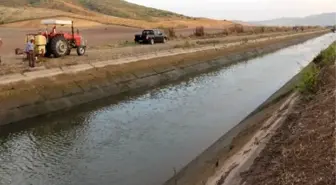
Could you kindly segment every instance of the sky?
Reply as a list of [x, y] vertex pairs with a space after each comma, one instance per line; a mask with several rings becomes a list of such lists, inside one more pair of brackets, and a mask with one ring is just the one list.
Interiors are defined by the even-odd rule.
[[257, 21], [285, 17], [301, 17], [309, 15], [330, 12], [336, 12], [336, 0], [127, 0], [127, 1], [134, 3], [156, 8], [168, 10], [190, 16], [199, 17], [205, 17], [219, 19], [221, 19], [251, 21]]

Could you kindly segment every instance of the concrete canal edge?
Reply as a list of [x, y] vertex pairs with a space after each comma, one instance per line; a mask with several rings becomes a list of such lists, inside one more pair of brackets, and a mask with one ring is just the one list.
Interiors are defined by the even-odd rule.
[[278, 90], [274, 93], [272, 95], [234, 127], [222, 136], [193, 160], [189, 163], [175, 175], [163, 184], [166, 185], [173, 185], [177, 184], [182, 185], [204, 185], [210, 176], [214, 175], [216, 171], [216, 162], [220, 166], [232, 155], [233, 155], [246, 143], [252, 138], [255, 132], [259, 130], [265, 120], [267, 120], [289, 97], [295, 93], [297, 85], [298, 85], [305, 70], [315, 64], [312, 62], [304, 67], [299, 73], [294, 76]]
[[[3, 83], [0, 87], [0, 125], [3, 125], [46, 114], [56, 111], [63, 110], [89, 102], [107, 97], [135, 91], [142, 91], [159, 85], [177, 81], [191, 75], [195, 75], [222, 67], [236, 62], [243, 61], [269, 53], [273, 52], [279, 49], [300, 43], [310, 39], [327, 33], [327, 31], [308, 33], [293, 37], [267, 40], [260, 42], [247, 43], [227, 48], [216, 48], [197, 52], [150, 59], [136, 62], [100, 67], [88, 68], [86, 63], [82, 65], [84, 70], [72, 71], [68, 73], [64, 70], [61, 74], [58, 69], [52, 69], [41, 72], [37, 71], [25, 76], [28, 79], [19, 81], [7, 83]], [[41, 77], [36, 79], [36, 75]]]

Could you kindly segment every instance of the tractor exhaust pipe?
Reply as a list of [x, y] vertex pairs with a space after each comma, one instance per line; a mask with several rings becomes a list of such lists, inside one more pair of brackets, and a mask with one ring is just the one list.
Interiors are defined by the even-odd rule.
[[73, 20], [71, 25], [72, 37], [72, 41], [75, 42], [74, 33], [74, 31]]

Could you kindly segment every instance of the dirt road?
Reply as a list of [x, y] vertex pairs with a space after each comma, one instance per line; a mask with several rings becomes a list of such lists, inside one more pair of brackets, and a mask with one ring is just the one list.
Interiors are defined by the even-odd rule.
[[[142, 29], [129, 27], [106, 25], [99, 26], [88, 28], [82, 27], [78, 28], [81, 33], [88, 42], [88, 46], [95, 47], [117, 43], [115, 42], [133, 41], [134, 37], [134, 34], [139, 33], [143, 30]], [[25, 35], [28, 33], [36, 33], [40, 30], [44, 30], [45, 29], [19, 28], [14, 28], [0, 27], [0, 36], [3, 40], [4, 44], [0, 51], [0, 54], [5, 55], [9, 55], [14, 53], [14, 48], [23, 48], [24, 46]], [[193, 34], [194, 29], [190, 28], [185, 29], [177, 29], [175, 34], [180, 35], [187, 36]], [[219, 32], [223, 30], [220, 28], [206, 28], [206, 32], [209, 33]], [[64, 27], [58, 27], [56, 31], [70, 31], [70, 28]]]
[[[129, 28], [125, 29], [125, 27], [113, 26], [115, 27], [103, 27], [92, 29], [83, 29], [83, 35], [89, 35], [92, 37], [87, 37], [89, 41], [88, 50], [85, 56], [79, 57], [74, 49], [70, 56], [59, 58], [41, 58], [39, 64], [38, 62], [37, 67], [50, 68], [68, 65], [72, 65], [84, 63], [89, 63], [114, 59], [130, 56], [136, 56], [153, 53], [160, 51], [183, 47], [201, 47], [205, 45], [209, 45], [227, 43], [262, 38], [268, 38], [276, 36], [294, 34], [298, 34], [295, 32], [283, 32], [248, 35], [233, 35], [225, 37], [221, 37], [204, 39], [182, 39], [170, 41], [165, 44], [145, 45], [137, 45], [132, 41], [120, 41], [120, 39], [125, 38], [131, 35], [133, 39], [133, 34], [140, 30]], [[28, 66], [24, 60], [25, 56], [18, 56], [14, 55], [14, 44], [23, 43], [24, 39], [22, 37], [18, 37], [18, 34], [23, 34], [28, 31], [5, 28], [0, 30], [5, 33], [4, 36], [4, 43], [1, 50], [2, 52], [2, 63], [0, 69], [0, 75], [2, 75], [29, 70]], [[188, 35], [188, 31], [192, 32], [192, 30], [185, 29], [180, 32]], [[108, 39], [104, 39], [104, 34], [106, 37], [109, 35]], [[116, 45], [117, 41], [121, 42]], [[12, 43], [7, 41], [12, 40]], [[13, 47], [11, 51], [10, 46]], [[14, 34], [10, 34], [11, 31]], [[101, 35], [96, 37], [95, 35]]]

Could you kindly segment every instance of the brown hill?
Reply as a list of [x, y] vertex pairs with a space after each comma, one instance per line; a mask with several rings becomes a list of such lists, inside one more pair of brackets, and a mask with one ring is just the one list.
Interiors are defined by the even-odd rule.
[[[10, 1], [0, 2], [0, 23], [5, 24], [15, 22], [26, 21], [25, 24], [20, 25], [30, 26], [29, 21], [45, 18], [54, 17], [62, 17], [75, 18], [89, 21], [88, 26], [94, 22], [102, 24], [112, 24], [143, 28], [150, 27], [176, 27], [180, 28], [201, 26], [222, 28], [223, 27], [232, 24], [231, 22], [201, 18], [194, 18], [167, 11], [147, 7], [134, 4], [121, 0], [14, 0]], [[15, 24], [10, 24], [10, 26], [15, 26]], [[32, 23], [31, 25], [36, 25]]]

